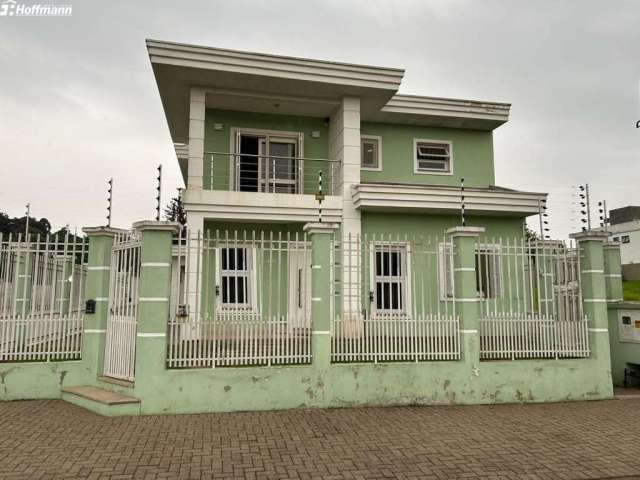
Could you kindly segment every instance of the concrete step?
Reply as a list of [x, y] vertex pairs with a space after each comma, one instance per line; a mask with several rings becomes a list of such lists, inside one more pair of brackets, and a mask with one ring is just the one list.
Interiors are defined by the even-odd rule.
[[62, 389], [62, 399], [68, 402], [105, 416], [139, 415], [141, 402], [138, 398], [125, 395], [115, 392], [88, 385], [66, 387]]

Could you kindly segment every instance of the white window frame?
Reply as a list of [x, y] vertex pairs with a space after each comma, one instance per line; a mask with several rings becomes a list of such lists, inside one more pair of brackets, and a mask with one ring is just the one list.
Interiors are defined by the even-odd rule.
[[[454, 159], [452, 142], [447, 140], [425, 139], [414, 138], [413, 143], [414, 173], [422, 175], [453, 175], [454, 169]], [[434, 170], [420, 170], [418, 167], [418, 161], [417, 148], [419, 143], [426, 143], [447, 145], [449, 150], [449, 165], [448, 171]]]
[[[452, 251], [452, 244], [441, 242], [438, 246], [439, 291], [440, 301], [451, 301], [455, 299], [455, 281], [454, 276], [455, 272]], [[475, 248], [474, 260], [483, 251], [491, 251], [491, 257], [495, 263], [495, 270], [491, 276], [491, 280], [495, 282], [495, 295], [490, 297], [486, 297], [481, 293], [480, 286], [476, 280], [476, 293], [477, 297], [487, 300], [501, 298], [503, 294], [502, 261], [501, 246], [497, 244], [484, 244]], [[475, 272], [476, 279], [478, 275], [486, 275], [486, 272]], [[447, 283], [447, 262], [450, 281], [451, 282]]]
[[[215, 288], [217, 293], [216, 298], [216, 311], [223, 313], [233, 312], [246, 313], [258, 313], [257, 267], [256, 249], [250, 245], [239, 243], [232, 243], [218, 246], [215, 250], [216, 262], [215, 260], [216, 270], [216, 283]], [[246, 273], [247, 281], [247, 289], [249, 291], [244, 293], [248, 296], [249, 302], [241, 306], [234, 306], [234, 304], [223, 304], [222, 259], [222, 249], [245, 249], [245, 264], [251, 267]]]
[[[373, 293], [370, 308], [371, 316], [374, 318], [384, 317], [403, 318], [409, 318], [410, 316], [412, 302], [411, 293], [411, 279], [412, 275], [411, 266], [411, 251], [410, 244], [406, 242], [370, 242], [370, 266], [369, 270], [370, 278], [370, 288]], [[377, 278], [382, 276], [376, 275], [376, 253], [379, 251], [400, 251], [401, 255], [400, 258], [403, 275], [397, 278], [404, 278], [400, 283], [403, 288], [402, 292], [402, 296], [404, 303], [402, 309], [394, 310], [377, 309]]]
[[[485, 297], [480, 290], [480, 285], [476, 284], [478, 298], [488, 300], [501, 298], [503, 294], [502, 271], [502, 263], [501, 246], [498, 244], [482, 244], [479, 249], [477, 246], [475, 252], [476, 259], [481, 253], [488, 252], [491, 265], [493, 266], [495, 271], [491, 272], [490, 280], [493, 284], [495, 294], [492, 296]], [[486, 280], [486, 272], [483, 271], [476, 274], [482, 276], [482, 280]]]
[[[362, 134], [360, 142], [361, 154], [361, 162], [360, 164], [361, 170], [370, 171], [383, 171], [382, 160], [382, 137], [374, 135]], [[362, 144], [364, 140], [373, 140], [377, 141], [377, 153], [378, 167], [367, 167], [363, 166], [362, 162], [363, 156], [362, 148]]]
[[[239, 187], [236, 177], [236, 162], [239, 158], [240, 150], [240, 139], [241, 135], [260, 136], [265, 136], [270, 138], [288, 140], [295, 140], [297, 148], [296, 158], [304, 158], [304, 132], [285, 131], [237, 127], [232, 126], [230, 129], [230, 143], [233, 147], [233, 155], [230, 155], [229, 184], [233, 187], [233, 191], [238, 191]], [[304, 187], [304, 160], [299, 160], [297, 175], [296, 189], [299, 194], [303, 193]], [[263, 185], [263, 179], [261, 179], [261, 172], [259, 169], [258, 176], [259, 187]], [[268, 154], [265, 154], [264, 157], [268, 158]]]

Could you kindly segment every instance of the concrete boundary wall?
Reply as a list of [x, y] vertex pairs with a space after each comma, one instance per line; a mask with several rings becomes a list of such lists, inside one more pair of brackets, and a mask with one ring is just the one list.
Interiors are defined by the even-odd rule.
[[[166, 339], [161, 334], [166, 327], [167, 305], [150, 305], [139, 310], [138, 331], [153, 332], [155, 336], [138, 338], [135, 382], [130, 385], [107, 383], [99, 379], [104, 345], [102, 329], [108, 312], [101, 309], [85, 318], [85, 340], [82, 361], [39, 363], [0, 363], [0, 400], [60, 398], [63, 386], [91, 385], [139, 398], [141, 402], [140, 413], [146, 414], [248, 411], [299, 408], [326, 408], [371, 405], [411, 405], [549, 402], [612, 398], [612, 390], [607, 309], [605, 302], [585, 302], [585, 312], [590, 319], [589, 332], [592, 355], [584, 359], [562, 359], [479, 361], [478, 314], [476, 306], [460, 306], [462, 330], [462, 358], [456, 361], [406, 362], [379, 364], [330, 364], [329, 336], [323, 333], [330, 317], [329, 302], [321, 302], [312, 310], [313, 340], [313, 360], [312, 365], [171, 370], [166, 368]], [[576, 238], [581, 245], [581, 263], [589, 272], [583, 276], [586, 301], [602, 297], [612, 288], [605, 286], [603, 245], [604, 239], [597, 235], [583, 235]], [[143, 258], [155, 262], [167, 262], [171, 257], [171, 225], [166, 222], [145, 222], [141, 227]], [[99, 230], [88, 231], [94, 251], [89, 258], [90, 266], [105, 266], [109, 258], [111, 232]], [[312, 286], [312, 297], [317, 298], [328, 295], [325, 276], [329, 269], [329, 256], [316, 253], [312, 261], [318, 265]], [[142, 287], [146, 296], [167, 296], [169, 285], [168, 275], [163, 275], [156, 281], [154, 275], [143, 272]], [[475, 227], [459, 228], [450, 231], [458, 248], [470, 250], [474, 248], [473, 238], [480, 231]], [[475, 288], [471, 272], [462, 268], [457, 274], [460, 298], [465, 298]], [[88, 278], [88, 295], [104, 295], [105, 279], [101, 270], [91, 269], [95, 276]], [[327, 227], [311, 227], [312, 245], [327, 249]], [[462, 259], [471, 262], [470, 255], [461, 255]]]

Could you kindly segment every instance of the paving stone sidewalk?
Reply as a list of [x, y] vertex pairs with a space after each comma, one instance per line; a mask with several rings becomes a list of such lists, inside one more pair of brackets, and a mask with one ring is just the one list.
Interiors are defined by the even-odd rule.
[[104, 418], [61, 401], [0, 402], [0, 479], [82, 478], [103, 479], [219, 478], [224, 479], [434, 479], [589, 479], [640, 478], [640, 399], [557, 404], [480, 406], [369, 408], [222, 414]]

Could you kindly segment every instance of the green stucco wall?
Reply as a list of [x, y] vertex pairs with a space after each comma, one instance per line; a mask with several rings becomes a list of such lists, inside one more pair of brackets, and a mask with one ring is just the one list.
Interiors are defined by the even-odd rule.
[[[381, 212], [363, 212], [361, 218], [363, 235], [383, 234], [388, 235], [428, 236], [441, 237], [447, 229], [460, 225], [460, 215], [412, 214]], [[524, 218], [510, 217], [476, 216], [466, 215], [466, 226], [481, 226], [487, 228], [483, 237], [490, 239], [502, 237], [512, 239], [517, 238], [522, 239]]]
[[[229, 190], [230, 160], [229, 155], [212, 155], [206, 152], [235, 153], [235, 140], [232, 141], [232, 130], [238, 128], [259, 129], [263, 130], [300, 133], [304, 134], [303, 147], [304, 158], [325, 160], [329, 158], [329, 127], [323, 118], [284, 115], [264, 114], [211, 109], [207, 109], [205, 115], [205, 138], [204, 145], [205, 157], [203, 161], [203, 185], [204, 189]], [[325, 161], [305, 161], [304, 170], [304, 193], [315, 193], [317, 189], [317, 171], [322, 169], [325, 180], [330, 178], [329, 169]], [[320, 133], [319, 138], [314, 138], [310, 135], [314, 130]], [[214, 124], [222, 124], [222, 130], [214, 130]], [[213, 160], [213, 170], [210, 164]], [[211, 183], [212, 173], [214, 179]]]
[[[361, 182], [391, 182], [455, 186], [459, 185], [461, 177], [465, 179], [465, 185], [471, 187], [487, 187], [495, 182], [492, 132], [447, 128], [441, 128], [362, 122], [361, 127], [361, 135], [374, 135], [382, 137], [382, 171], [361, 171]], [[453, 175], [445, 175], [415, 174], [413, 144], [415, 139], [452, 141]]]

